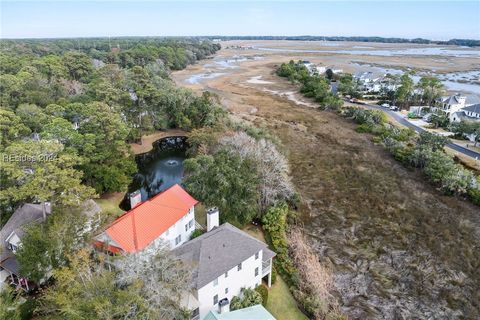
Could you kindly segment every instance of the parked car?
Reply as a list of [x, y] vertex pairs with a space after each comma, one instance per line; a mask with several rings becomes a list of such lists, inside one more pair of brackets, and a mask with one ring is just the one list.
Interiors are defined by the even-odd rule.
[[380, 106], [384, 108], [388, 108], [391, 106], [387, 103], [385, 103]]
[[396, 106], [390, 106], [390, 108], [389, 109], [393, 111], [397, 111], [400, 109]]
[[427, 113], [427, 114], [422, 117], [422, 118], [424, 121], [429, 122], [431, 121], [432, 113]]

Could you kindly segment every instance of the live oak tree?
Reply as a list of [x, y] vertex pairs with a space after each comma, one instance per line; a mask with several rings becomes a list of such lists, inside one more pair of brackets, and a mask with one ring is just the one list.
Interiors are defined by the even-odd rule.
[[40, 299], [40, 303], [36, 313], [49, 319], [63, 319], [67, 320], [86, 319], [103, 319], [107, 320], [122, 319], [147, 319], [151, 316], [148, 312], [148, 303], [141, 295], [139, 282], [135, 281], [127, 285], [119, 285], [116, 272], [107, 268], [104, 263], [92, 259], [91, 253], [85, 249], [79, 251], [70, 257], [68, 265], [53, 271], [53, 275], [56, 280], [54, 285], [45, 291]]
[[49, 271], [65, 266], [68, 262], [68, 258], [82, 248], [90, 245], [89, 241], [96, 227], [93, 222], [101, 217], [90, 216], [85, 213], [92, 209], [84, 205], [80, 206], [56, 206], [52, 208], [52, 213], [48, 215], [48, 219], [40, 221], [24, 227], [25, 233], [22, 239], [22, 243], [15, 254], [20, 266], [20, 274], [25, 277], [38, 283], [43, 279], [47, 279], [49, 275]]
[[22, 119], [13, 112], [2, 107], [0, 109], [0, 151], [7, 146], [12, 142], [17, 139], [24, 137], [30, 133], [30, 129], [22, 123]]
[[184, 183], [187, 189], [193, 196], [202, 201], [209, 206], [217, 206], [222, 213], [221, 220], [235, 221], [240, 224], [244, 224], [250, 222], [258, 213], [258, 189], [259, 179], [253, 161], [249, 159], [243, 159], [239, 156], [222, 150], [212, 155], [203, 155], [184, 161], [185, 177]]
[[180, 303], [186, 295], [190, 294], [191, 286], [191, 266], [184, 263], [172, 254], [167, 243], [160, 243], [155, 248], [149, 247], [140, 252], [124, 256], [116, 262], [119, 284], [127, 286], [137, 283], [139, 287], [140, 293], [147, 303], [147, 307], [148, 313], [159, 319], [188, 319], [189, 311]]
[[119, 114], [115, 113], [107, 104], [95, 102], [83, 106], [81, 110], [76, 111], [77, 115], [81, 120], [78, 132], [83, 135], [83, 143], [78, 152], [82, 157], [84, 161], [80, 166], [84, 174], [84, 179], [88, 185], [94, 187], [97, 192], [122, 191], [130, 181], [130, 176], [135, 172], [136, 168], [132, 154], [128, 146], [125, 141], [128, 134], [128, 131]]
[[57, 142], [41, 140], [37, 141], [26, 141], [14, 142], [4, 150], [0, 159], [1, 166], [2, 188], [0, 192], [0, 200], [3, 205], [11, 205], [22, 202], [39, 201], [50, 201], [54, 205], [58, 204], [69, 205], [77, 205], [95, 194], [93, 189], [81, 183], [82, 172], [75, 169], [81, 160], [76, 155], [63, 152], [63, 145]]

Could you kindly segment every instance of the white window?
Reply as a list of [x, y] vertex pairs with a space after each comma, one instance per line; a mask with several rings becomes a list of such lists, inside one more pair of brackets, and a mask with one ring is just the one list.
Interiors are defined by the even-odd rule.
[[225, 288], [225, 294], [228, 294], [228, 288], [229, 287]]
[[255, 277], [258, 276], [259, 272], [259, 268], [257, 268], [259, 267], [255, 268]]
[[213, 305], [216, 305], [218, 302], [218, 295], [215, 295], [213, 298]]
[[255, 259], [256, 261], [259, 257], [259, 252], [255, 253]]
[[176, 237], [175, 240], [175, 245], [178, 245], [181, 241], [181, 235], [180, 235]]
[[228, 276], [228, 271], [226, 271], [225, 274], [225, 278], [229, 277]]
[[218, 278], [216, 278], [215, 280], [214, 278], [213, 285], [213, 286], [217, 286], [218, 284]]
[[242, 269], [242, 263], [240, 263], [239, 265], [238, 263], [237, 270], [237, 271], [241, 271]]
[[194, 226], [194, 219], [192, 219], [188, 224], [190, 229], [191, 228]]

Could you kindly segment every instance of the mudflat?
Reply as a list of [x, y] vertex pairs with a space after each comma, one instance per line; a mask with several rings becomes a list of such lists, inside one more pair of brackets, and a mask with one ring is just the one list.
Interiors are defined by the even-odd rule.
[[[303, 200], [301, 211], [304, 230], [322, 262], [331, 266], [334, 272], [336, 294], [344, 312], [354, 319], [448, 318], [474, 319], [480, 317], [480, 247], [480, 209], [465, 200], [446, 196], [426, 182], [419, 172], [407, 169], [393, 159], [381, 146], [374, 143], [370, 135], [357, 133], [354, 124], [334, 113], [316, 109], [314, 103], [297, 94], [297, 88], [273, 73], [277, 65], [291, 59], [303, 59], [337, 67], [347, 66], [352, 59], [385, 64], [414, 65], [449, 72], [472, 70], [472, 63], [478, 63], [477, 57], [437, 57], [454, 62], [455, 66], [435, 61], [431, 56], [390, 57], [318, 54], [311, 58], [304, 52], [268, 52], [237, 48], [258, 42], [228, 41], [214, 59], [205, 61], [173, 74], [173, 78], [178, 84], [198, 91], [209, 90], [218, 94], [223, 104], [234, 119], [267, 128], [281, 140], [289, 159], [293, 181]], [[191, 75], [211, 72], [224, 74], [191, 82]], [[302, 47], [289, 41], [283, 42], [267, 41], [261, 45]], [[402, 45], [360, 43], [354, 45], [406, 47]], [[310, 48], [324, 44], [305, 43]], [[233, 61], [226, 65], [219, 61]]]

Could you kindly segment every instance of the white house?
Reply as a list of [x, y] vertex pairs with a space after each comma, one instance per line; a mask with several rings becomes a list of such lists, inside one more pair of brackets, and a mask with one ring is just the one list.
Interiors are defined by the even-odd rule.
[[458, 111], [466, 106], [466, 96], [462, 96], [462, 95], [457, 94], [455, 95], [442, 97], [439, 101], [439, 108], [443, 111], [450, 115], [451, 114]]
[[126, 252], [133, 253], [141, 251], [147, 248], [153, 248], [166, 242], [172, 249], [181, 245], [190, 239], [191, 235], [195, 229], [194, 207], [198, 202], [183, 189], [179, 185], [175, 185], [146, 201], [139, 204], [139, 194], [135, 193], [131, 199], [132, 209], [124, 214], [112, 223], [105, 231], [95, 238], [95, 244], [98, 248], [102, 248], [113, 253]]
[[[21, 245], [22, 239], [25, 234], [25, 229], [29, 226], [36, 223], [41, 223], [46, 220], [51, 213], [51, 208], [50, 203], [46, 202], [39, 204], [35, 204], [29, 203], [25, 204], [16, 210], [0, 231], [0, 290], [3, 285], [8, 284], [27, 291], [33, 288], [36, 284], [20, 276], [19, 271], [19, 265], [15, 256], [16, 251]], [[91, 228], [95, 222], [94, 217], [101, 211], [98, 205], [92, 200], [87, 200], [82, 205], [82, 213], [89, 217], [89, 224], [78, 231], [84, 232]]]
[[264, 277], [270, 287], [271, 283], [272, 259], [275, 255], [274, 251], [269, 250], [266, 244], [258, 240], [228, 223], [218, 226], [218, 208], [208, 211], [207, 228], [208, 232], [184, 244], [172, 251], [185, 263], [190, 265], [193, 269], [192, 290], [191, 294], [196, 302], [188, 304], [193, 312], [193, 319], [203, 319], [211, 311], [220, 312], [220, 305], [227, 306], [233, 297], [240, 295], [242, 288], [254, 288], [262, 283]]
[[470, 121], [480, 122], [480, 104], [474, 104], [476, 105], [471, 105], [463, 108], [455, 112], [453, 112], [449, 114], [449, 118], [451, 122]]
[[381, 84], [382, 77], [376, 75], [372, 72], [361, 72], [353, 75], [353, 80], [359, 85], [359, 89], [363, 91], [370, 92], [379, 92], [382, 88], [382, 82]]

